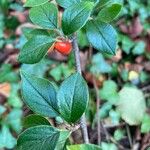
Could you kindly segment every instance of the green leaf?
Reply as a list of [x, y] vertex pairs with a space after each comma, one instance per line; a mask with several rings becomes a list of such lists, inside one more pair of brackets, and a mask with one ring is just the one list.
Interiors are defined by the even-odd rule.
[[110, 0], [100, 0], [98, 5], [102, 7], [107, 4], [108, 4], [109, 1], [110, 3]]
[[118, 150], [117, 146], [115, 144], [111, 143], [102, 142], [101, 144], [102, 150]]
[[85, 25], [89, 18], [91, 13], [94, 6], [94, 3], [92, 2], [81, 2], [76, 4], [75, 4], [65, 10], [62, 17], [62, 29], [65, 35], [69, 35], [75, 32], [80, 29]]
[[6, 148], [10, 149], [14, 148], [14, 147], [16, 144], [17, 143], [15, 138], [14, 138], [10, 132], [9, 128], [5, 125], [3, 125], [0, 132], [0, 149]]
[[20, 88], [20, 85], [16, 83], [17, 84], [11, 84], [11, 92], [8, 98], [8, 103], [9, 105], [14, 107], [15, 108], [21, 108], [23, 105], [23, 103], [21, 99], [20, 98], [19, 92]]
[[113, 110], [110, 110], [109, 114], [111, 121], [113, 125], [119, 125], [120, 117], [120, 113], [119, 112], [112, 109]]
[[8, 124], [10, 125], [13, 130], [17, 133], [20, 133], [22, 129], [22, 125], [21, 120], [23, 113], [21, 109], [13, 109], [8, 115], [5, 120], [7, 123]]
[[77, 3], [81, 2], [81, 0], [56, 0], [57, 3], [62, 7], [67, 8]]
[[134, 49], [133, 47], [132, 53], [135, 55], [140, 55], [144, 53], [146, 45], [144, 41], [140, 41], [136, 43]]
[[52, 45], [54, 41], [55, 40], [48, 36], [36, 36], [30, 39], [29, 40], [24, 46], [21, 50], [20, 54], [18, 59], [19, 59], [20, 62], [30, 64], [36, 63], [40, 61], [45, 55], [48, 50]]
[[121, 7], [121, 5], [116, 3], [117, 4], [112, 4], [112, 5], [108, 7], [104, 7], [99, 13], [97, 19], [98, 19], [103, 22], [107, 22], [105, 23], [110, 22], [115, 19], [121, 10], [122, 5]]
[[6, 108], [4, 106], [0, 105], [0, 117], [6, 110]]
[[124, 138], [125, 135], [123, 134], [125, 134], [124, 131], [125, 130], [118, 129], [116, 131], [115, 129], [114, 136], [115, 140], [119, 141], [120, 140], [123, 138]]
[[54, 117], [58, 115], [57, 110], [57, 108], [56, 89], [52, 83], [45, 79], [39, 78], [28, 74], [24, 72], [21, 72], [22, 82], [22, 93], [25, 103], [35, 112], [42, 115], [49, 117]]
[[29, 39], [35, 36], [43, 35], [44, 36], [50, 36], [49, 32], [47, 30], [41, 29], [25, 28], [23, 28], [23, 33], [27, 39]]
[[57, 3], [62, 7], [66, 8], [70, 7], [75, 4], [86, 1], [93, 2], [95, 2], [96, 4], [97, 0], [56, 0]]
[[107, 73], [111, 72], [112, 68], [111, 67], [105, 60], [102, 54], [98, 53], [98, 54], [93, 55], [92, 60], [92, 65], [90, 69], [90, 71], [94, 74]]
[[29, 13], [30, 18], [33, 23], [38, 25], [44, 28], [49, 29], [56, 29], [58, 25], [57, 26], [58, 20], [58, 12], [57, 8], [54, 4], [50, 3], [45, 3], [47, 4], [42, 5], [32, 8], [31, 9]]
[[25, 128], [29, 128], [34, 126], [43, 125], [50, 125], [49, 121], [45, 118], [39, 115], [33, 114], [31, 115], [30, 115], [24, 118], [23, 121], [23, 125]]
[[119, 41], [122, 42], [122, 50], [127, 54], [129, 54], [131, 50], [131, 49], [134, 45], [134, 42], [131, 40], [133, 39], [131, 39], [127, 36], [123, 35], [119, 35]]
[[138, 89], [131, 87], [124, 87], [119, 93], [120, 99], [119, 97], [118, 107], [118, 111], [120, 112], [122, 119], [123, 119], [130, 125], [136, 125], [140, 124], [143, 118], [146, 108], [146, 106], [144, 96], [142, 92]]
[[42, 126], [38, 126], [29, 128], [22, 133], [19, 137], [17, 143], [18, 148], [22, 150], [30, 150], [28, 149], [37, 150], [54, 150], [56, 146], [57, 142], [59, 138], [60, 133], [57, 129], [50, 126], [44, 125], [40, 125]]
[[10, 82], [13, 83], [18, 81], [19, 79], [19, 77], [17, 73], [13, 71], [13, 69], [11, 65], [9, 64], [3, 64], [0, 69], [0, 83], [6, 82]]
[[99, 146], [92, 144], [81, 144], [79, 145], [73, 145], [67, 146], [67, 150], [102, 150]]
[[147, 114], [145, 114], [142, 120], [141, 131], [143, 133], [149, 133], [150, 131], [150, 116]]
[[66, 140], [67, 140], [71, 133], [70, 132], [66, 130], [67, 131], [61, 131], [60, 134], [57, 144], [55, 150], [63, 150], [64, 146], [66, 142]]
[[103, 86], [102, 90], [101, 88], [99, 95], [100, 94], [101, 99], [106, 100], [107, 100], [111, 103], [116, 103], [118, 101], [119, 97], [117, 91], [117, 85], [114, 81], [110, 80], [106, 80], [105, 82], [104, 80]]
[[106, 52], [106, 53], [115, 55], [115, 52], [117, 44], [117, 34], [113, 27], [110, 25], [105, 23], [98, 20], [91, 20], [87, 23], [86, 27], [87, 31], [87, 36], [89, 41], [92, 45], [95, 48], [101, 52]]
[[59, 111], [63, 119], [64, 118], [67, 122], [72, 123], [74, 123], [79, 120], [80, 116], [81, 117], [85, 110], [86, 109], [89, 98], [88, 88], [86, 83], [85, 81], [79, 73], [75, 73], [65, 80], [60, 87], [59, 91], [57, 96], [58, 102]]
[[50, 0], [35, 0], [37, 1], [33, 0], [27, 0], [27, 1], [24, 6], [27, 7], [33, 7], [41, 5], [49, 1]]

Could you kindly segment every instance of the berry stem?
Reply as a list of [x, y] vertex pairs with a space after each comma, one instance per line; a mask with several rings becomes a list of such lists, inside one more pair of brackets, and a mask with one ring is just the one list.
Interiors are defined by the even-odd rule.
[[[81, 67], [80, 58], [79, 51], [79, 47], [78, 46], [76, 34], [74, 34], [73, 39], [73, 47], [75, 58], [77, 72], [79, 72], [82, 76]], [[89, 142], [88, 132], [87, 129], [86, 120], [85, 113], [84, 113], [81, 118], [80, 121], [80, 125], [81, 129], [84, 142], [84, 143], [88, 144]]]

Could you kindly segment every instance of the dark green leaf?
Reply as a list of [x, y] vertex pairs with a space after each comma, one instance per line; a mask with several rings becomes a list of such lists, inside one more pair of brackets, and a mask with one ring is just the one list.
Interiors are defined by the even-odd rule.
[[48, 36], [36, 36], [30, 39], [29, 40], [24, 46], [21, 50], [19, 57], [19, 61], [23, 63], [31, 64], [39, 62], [45, 55], [48, 50], [52, 45], [54, 41], [55, 40]]
[[73, 145], [67, 146], [67, 150], [100, 150], [102, 149], [98, 146], [93, 144], [82, 144], [78, 145]]
[[44, 28], [49, 29], [55, 29], [57, 28], [58, 16], [58, 12], [57, 8], [54, 4], [50, 3], [46, 3], [46, 4], [38, 6], [39, 7], [35, 7], [31, 9], [29, 15], [32, 22]]
[[50, 126], [45, 125], [41, 125], [41, 126], [32, 127], [24, 131], [19, 137], [17, 143], [18, 148], [22, 150], [31, 150], [29, 149], [36, 150], [54, 150], [56, 146], [58, 139], [59, 139], [60, 131], [55, 128], [54, 128]]
[[84, 26], [89, 18], [91, 13], [94, 6], [94, 3], [92, 2], [81, 2], [76, 4], [75, 4], [65, 10], [62, 17], [62, 27], [64, 34], [68, 35], [73, 33], [75, 32]]
[[61, 115], [66, 121], [70, 123], [74, 123], [79, 120], [80, 116], [81, 117], [85, 110], [86, 109], [89, 98], [88, 88], [86, 83], [85, 81], [79, 73], [75, 73], [65, 80], [60, 87], [59, 91], [57, 96], [58, 102], [59, 111]]
[[23, 125], [25, 128], [29, 128], [34, 126], [43, 125], [50, 125], [49, 121], [45, 118], [39, 115], [33, 114], [31, 115], [30, 115], [24, 118], [23, 121]]
[[109, 54], [115, 54], [116, 47], [117, 45], [117, 34], [113, 27], [110, 25], [102, 22], [98, 20], [90, 20], [87, 24], [86, 29], [87, 27], [87, 36], [89, 41], [93, 46], [94, 47], [101, 52], [105, 52]]
[[111, 0], [100, 0], [98, 4], [98, 7], [102, 7], [109, 3]]
[[53, 85], [53, 84], [48, 81], [48, 80], [40, 78], [38, 78], [34, 76], [28, 74], [24, 72], [21, 72], [22, 82], [22, 93], [25, 103], [34, 111], [39, 114], [50, 117], [54, 117], [57, 116], [57, 104], [56, 93], [56, 89]]
[[99, 13], [98, 16], [97, 20], [98, 19], [104, 22], [110, 22], [116, 18], [120, 11], [122, 6], [121, 5], [116, 3], [117, 4], [112, 4], [112, 5], [108, 7], [104, 7]]
[[23, 33], [27, 39], [29, 39], [35, 36], [43, 35], [44, 36], [49, 36], [50, 35], [48, 31], [43, 29], [39, 29], [27, 28], [23, 28]]
[[70, 132], [66, 130], [67, 131], [61, 131], [60, 134], [57, 144], [55, 150], [63, 150], [64, 146], [66, 142], [66, 140], [67, 140], [71, 133]]
[[62, 7], [67, 8], [77, 3], [86, 1], [93, 2], [97, 2], [97, 0], [56, 0], [57, 3]]
[[33, 0], [27, 0], [26, 4], [25, 2], [25, 7], [33, 7], [41, 5], [49, 1], [50, 0], [35, 0], [37, 1]]

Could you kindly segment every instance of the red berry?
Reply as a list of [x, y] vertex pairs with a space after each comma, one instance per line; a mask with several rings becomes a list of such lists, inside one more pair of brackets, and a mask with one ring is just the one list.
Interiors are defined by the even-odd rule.
[[70, 41], [58, 41], [60, 42], [56, 42], [55, 45], [55, 49], [64, 55], [68, 55], [71, 51], [72, 49], [72, 45]]

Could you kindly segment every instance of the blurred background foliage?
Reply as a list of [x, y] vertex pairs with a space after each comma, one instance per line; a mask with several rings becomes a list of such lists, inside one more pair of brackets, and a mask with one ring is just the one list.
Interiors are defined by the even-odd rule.
[[[150, 0], [111, 0], [122, 4], [123, 6], [122, 10], [117, 20], [112, 23], [118, 31], [118, 46], [116, 56], [113, 56], [99, 53], [92, 48], [88, 42], [86, 37], [84, 27], [78, 34], [78, 42], [81, 50], [80, 54], [83, 74], [88, 83], [90, 92], [90, 99], [89, 106], [86, 112], [88, 129], [89, 128], [90, 142], [97, 143], [97, 123], [100, 118], [101, 124], [101, 145], [103, 150], [131, 149], [131, 148], [143, 150], [150, 145], [150, 92]], [[18, 53], [22, 46], [26, 41], [26, 37], [22, 34], [27, 32], [29, 28], [33, 27], [28, 16], [28, 10], [22, 6], [25, 1], [15, 0], [0, 0], [0, 149], [15, 149], [17, 135], [22, 131], [22, 117], [32, 113], [23, 103], [20, 92], [20, 84], [19, 69], [21, 68], [40, 77], [45, 77], [52, 81], [57, 81], [58, 85], [75, 70], [75, 65], [72, 53], [68, 58], [57, 52], [48, 53], [47, 57], [39, 63], [32, 65], [21, 65], [17, 60]], [[75, 143], [80, 143], [80, 138], [77, 131], [73, 136]], [[56, 122], [61, 122], [61, 118], [56, 118]]]

